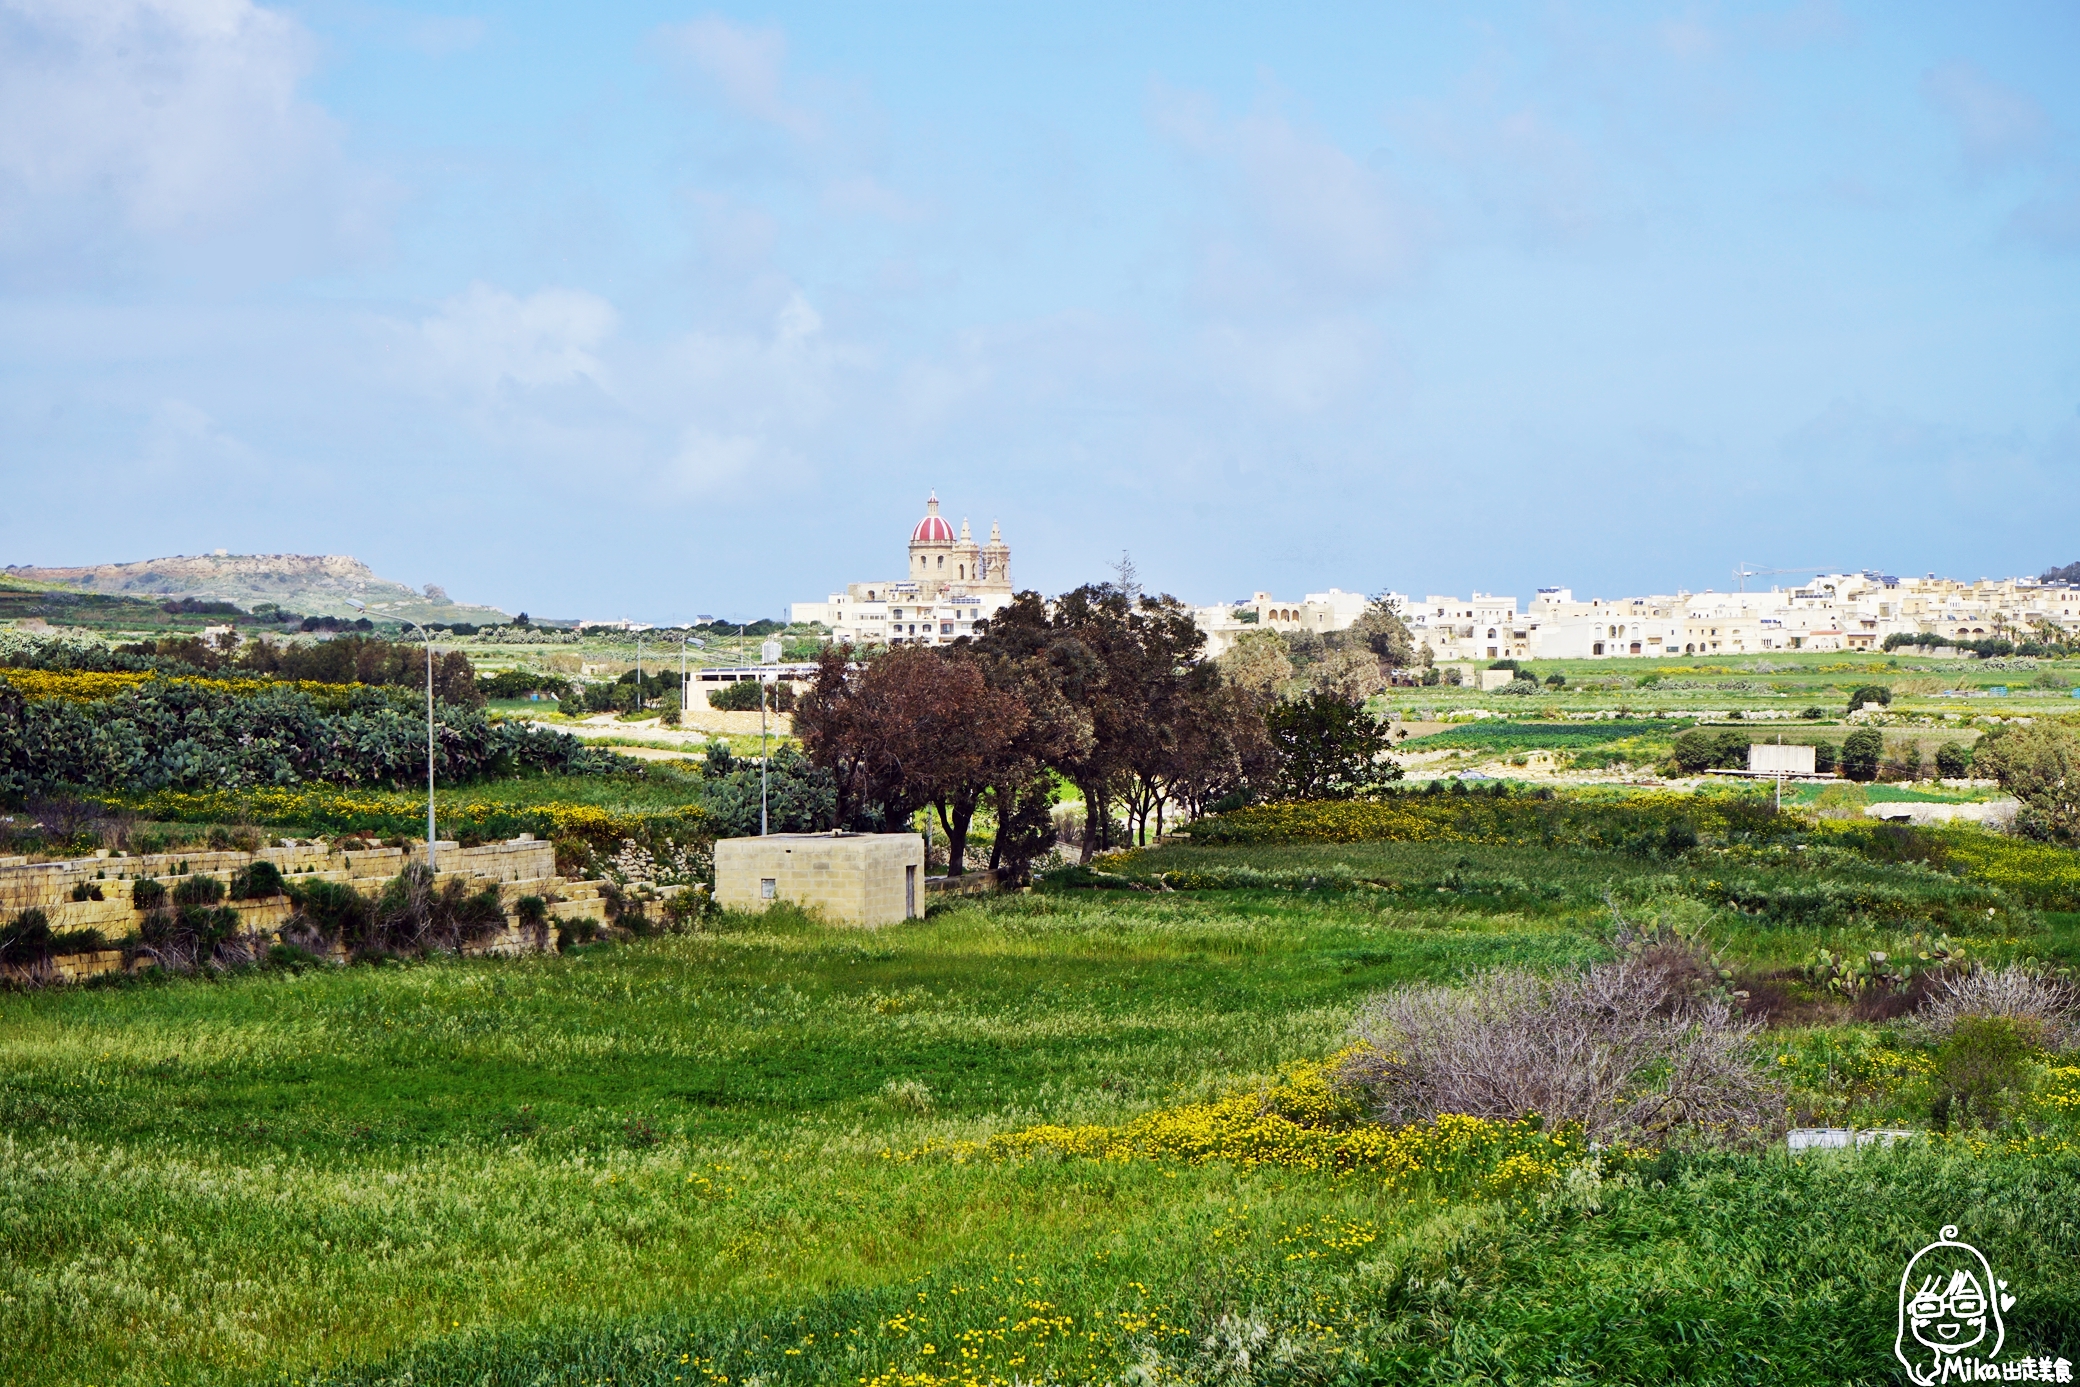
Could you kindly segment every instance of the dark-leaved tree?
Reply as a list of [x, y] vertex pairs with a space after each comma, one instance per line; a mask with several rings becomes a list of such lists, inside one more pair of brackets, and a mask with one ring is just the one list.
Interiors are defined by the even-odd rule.
[[1267, 711], [1266, 722], [1270, 743], [1278, 762], [1273, 794], [1280, 800], [1347, 799], [1373, 791], [1386, 782], [1401, 778], [1401, 768], [1386, 756], [1392, 742], [1388, 728], [1356, 701], [1318, 692], [1298, 700], [1278, 702]]

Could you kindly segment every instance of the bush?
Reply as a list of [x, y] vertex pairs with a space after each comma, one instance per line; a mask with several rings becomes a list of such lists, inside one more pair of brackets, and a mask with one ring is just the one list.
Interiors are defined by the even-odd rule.
[[100, 901], [105, 899], [102, 889], [97, 883], [83, 881], [75, 884], [70, 893], [70, 898], [76, 902]]
[[1866, 727], [1852, 731], [1845, 739], [1840, 750], [1839, 765], [1843, 774], [1852, 780], [1867, 781], [1875, 779], [1883, 754], [1883, 735], [1878, 729]]
[[1835, 744], [1823, 741], [1815, 743], [1815, 772], [1826, 773], [1834, 771], [1838, 763], [1839, 750]]
[[344, 883], [320, 879], [303, 884], [290, 894], [297, 913], [286, 933], [293, 933], [313, 944], [328, 946], [338, 941], [360, 938], [365, 934], [369, 903], [358, 891]]
[[257, 860], [233, 873], [230, 884], [230, 898], [237, 900], [269, 899], [284, 894], [285, 888], [283, 879], [273, 863], [265, 860]]
[[662, 912], [668, 924], [675, 930], [692, 929], [701, 919], [720, 911], [715, 907], [711, 891], [697, 885], [676, 892], [663, 903]]
[[1940, 777], [1948, 779], [1961, 779], [1970, 776], [1972, 764], [1972, 752], [1969, 745], [1961, 742], [1950, 742], [1941, 746], [1936, 753], [1936, 766]]
[[708, 701], [710, 706], [716, 710], [746, 712], [759, 710], [760, 704], [760, 685], [758, 681], [747, 679], [734, 682], [710, 693]]
[[1673, 754], [1678, 767], [1685, 774], [1696, 774], [1710, 768], [1739, 769], [1746, 766], [1750, 734], [1737, 730], [1715, 731], [1704, 728], [1692, 728], [1675, 738]]
[[140, 878], [132, 884], [131, 896], [133, 907], [141, 911], [149, 911], [157, 908], [164, 903], [167, 893], [164, 884], [152, 878]]
[[225, 884], [209, 874], [196, 874], [184, 878], [175, 885], [172, 893], [174, 904], [184, 907], [213, 906], [225, 897]]
[[51, 956], [52, 936], [46, 912], [34, 907], [21, 910], [0, 933], [0, 963], [15, 965], [35, 963]]
[[1960, 1018], [1937, 1051], [1935, 1079], [1936, 1095], [1931, 1106], [1931, 1121], [1938, 1130], [1969, 1124], [1992, 1126], [2001, 1123], [2028, 1084], [2029, 1063], [2036, 1051], [2032, 1030], [2006, 1017], [1969, 1016]]
[[2035, 1044], [2051, 1049], [2064, 1049], [2080, 1040], [2080, 989], [2065, 979], [2050, 977], [2019, 963], [1996, 969], [1977, 967], [1968, 972], [1938, 978], [1915, 1017], [1915, 1027], [1940, 1043], [1969, 1021], [1997, 1018], [2026, 1030]]
[[1848, 711], [1854, 712], [1860, 709], [1867, 703], [1875, 703], [1881, 706], [1888, 706], [1892, 700], [1892, 692], [1888, 686], [1867, 685], [1856, 688], [1848, 697]]
[[1758, 1022], [1736, 1020], [1729, 1002], [1701, 985], [1708, 971], [1689, 959], [1676, 967], [1663, 948], [1548, 978], [1520, 969], [1501, 969], [1460, 987], [1410, 986], [1370, 1002], [1357, 1025], [1362, 1044], [1342, 1065], [1342, 1078], [1363, 1088], [1380, 1119], [1398, 1124], [1433, 1120], [1446, 1113], [1509, 1121], [1539, 1115], [1551, 1130], [1578, 1128], [1590, 1140], [1650, 1146], [1699, 1140], [1750, 1143], [1779, 1125], [1783, 1096], [1758, 1066], [1753, 1039]]
[[[206, 966], [244, 964], [253, 961], [250, 951], [239, 939], [241, 923], [238, 913], [229, 907], [186, 903], [175, 910], [151, 912], [140, 922], [138, 954], [174, 972], [190, 972]], [[189, 880], [214, 882], [214, 878], [194, 877]]]
[[474, 893], [457, 877], [438, 882], [424, 864], [411, 866], [387, 883], [381, 895], [356, 922], [360, 930], [342, 936], [350, 949], [361, 955], [423, 955], [438, 952], [453, 953], [503, 928], [506, 920], [496, 887], [488, 887]]
[[1827, 717], [1827, 710], [1817, 706], [1810, 706], [1801, 711], [1800, 717], [1809, 720], [1819, 720]]

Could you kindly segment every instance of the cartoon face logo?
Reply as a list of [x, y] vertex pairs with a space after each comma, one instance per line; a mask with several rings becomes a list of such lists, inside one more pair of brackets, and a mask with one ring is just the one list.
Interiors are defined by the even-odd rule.
[[1895, 1354], [1916, 1383], [1931, 1384], [1943, 1376], [1944, 1359], [1970, 1349], [1989, 1360], [1999, 1354], [2005, 1334], [2000, 1312], [2014, 1304], [2014, 1297], [2003, 1294], [2006, 1283], [1996, 1281], [1985, 1258], [1974, 1248], [1956, 1240], [1957, 1228], [1951, 1224], [1942, 1229], [1940, 1239], [1920, 1250], [1909, 1263], [1901, 1279]]

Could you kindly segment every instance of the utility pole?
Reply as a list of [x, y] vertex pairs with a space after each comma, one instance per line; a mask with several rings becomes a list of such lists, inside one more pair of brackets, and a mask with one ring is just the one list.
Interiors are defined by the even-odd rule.
[[[421, 624], [400, 616], [398, 620], [418, 630], [425, 642], [426, 650], [427, 764], [427, 863], [430, 876], [437, 870], [435, 803], [435, 737], [432, 651], [430, 631]], [[347, 597], [348, 604], [363, 612], [367, 610], [365, 604]]]
[[[769, 835], [768, 806], [769, 766], [767, 702], [769, 684], [762, 671], [759, 679], [761, 718], [761, 836]], [[761, 665], [776, 664], [781, 652], [780, 641], [769, 639], [762, 644]], [[775, 670], [771, 687], [777, 687], [777, 670]]]

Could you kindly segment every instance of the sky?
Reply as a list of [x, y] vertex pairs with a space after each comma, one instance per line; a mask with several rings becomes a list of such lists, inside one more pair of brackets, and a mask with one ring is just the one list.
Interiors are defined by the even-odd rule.
[[214, 551], [355, 554], [385, 576], [533, 615], [677, 621], [701, 612], [744, 618], [902, 571], [905, 540], [933, 489], [952, 520], [1002, 524], [1017, 585], [1052, 592], [1106, 577], [1127, 552], [1145, 586], [1199, 602], [1323, 590], [1601, 595], [1730, 588], [1736, 566], [2002, 576], [2080, 560], [2080, 9], [2072, 4], [1158, 4], [386, 5], [347, 0], [0, 0], [0, 564], [62, 565]]

